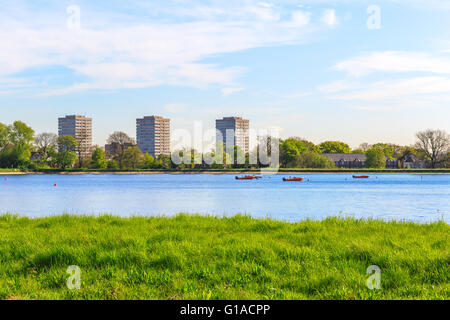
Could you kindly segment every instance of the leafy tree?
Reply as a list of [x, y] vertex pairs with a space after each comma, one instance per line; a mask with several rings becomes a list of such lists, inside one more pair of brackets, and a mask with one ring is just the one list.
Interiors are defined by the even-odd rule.
[[303, 142], [293, 138], [290, 138], [281, 142], [281, 162], [284, 167], [295, 167], [295, 162], [301, 154], [307, 151], [307, 148]]
[[77, 158], [77, 154], [74, 152], [66, 150], [67, 151], [60, 151], [57, 156], [57, 162], [62, 170], [68, 167], [72, 167]]
[[148, 153], [145, 153], [143, 157], [142, 164], [142, 168], [145, 169], [153, 169], [155, 166], [155, 160], [153, 156]]
[[351, 149], [348, 144], [344, 143], [345, 142], [333, 141], [325, 141], [319, 145], [320, 152], [323, 153], [350, 153]]
[[370, 168], [385, 168], [386, 166], [386, 160], [385, 155], [382, 149], [378, 148], [372, 148], [367, 151], [366, 156], [366, 166]]
[[63, 136], [58, 138], [57, 143], [58, 141], [59, 151], [68, 151], [75, 152], [77, 147], [78, 147], [78, 143], [75, 139], [75, 138], [69, 135], [65, 136]]
[[64, 169], [68, 167], [72, 167], [77, 157], [76, 151], [78, 146], [78, 143], [73, 136], [64, 136], [58, 138], [59, 151], [57, 155], [57, 162], [60, 168]]
[[397, 145], [393, 144], [385, 143], [377, 143], [372, 146], [372, 148], [377, 148], [383, 150], [384, 154], [389, 158], [392, 159], [401, 157], [401, 147]]
[[320, 150], [318, 146], [317, 146], [313, 143], [305, 139], [297, 137], [293, 137], [289, 139], [293, 139], [299, 142], [303, 143], [303, 144], [307, 151], [315, 152], [316, 153], [320, 153]]
[[416, 133], [416, 138], [417, 136], [416, 148], [424, 153], [429, 161], [432, 168], [436, 168], [438, 164], [444, 160], [450, 149], [450, 137], [445, 130], [432, 130], [430, 129], [425, 131]]
[[10, 144], [9, 129], [7, 125], [0, 123], [0, 153], [4, 151], [8, 146]]
[[111, 160], [107, 161], [107, 169], [110, 170], [118, 170], [120, 169], [118, 164], [116, 160]]
[[139, 167], [140, 167], [142, 161], [144, 156], [141, 151], [138, 147], [130, 147], [124, 152], [122, 162], [123, 160], [123, 166], [128, 169], [135, 169]]
[[168, 155], [162, 154], [157, 157], [157, 165], [159, 168], [167, 170], [172, 168], [172, 164], [171, 157]]
[[92, 159], [90, 164], [91, 168], [98, 169], [105, 169], [107, 166], [107, 161], [105, 160], [105, 156], [103, 151], [101, 148], [97, 147], [94, 151], [92, 155]]
[[9, 140], [13, 146], [12, 153], [11, 152], [12, 158], [13, 166], [23, 166], [28, 164], [31, 156], [31, 151], [33, 147], [34, 137], [34, 130], [21, 121], [14, 121], [13, 125], [9, 126]]
[[301, 155], [298, 159], [296, 165], [296, 167], [301, 168], [335, 168], [335, 164], [332, 160], [311, 151], [307, 151]]

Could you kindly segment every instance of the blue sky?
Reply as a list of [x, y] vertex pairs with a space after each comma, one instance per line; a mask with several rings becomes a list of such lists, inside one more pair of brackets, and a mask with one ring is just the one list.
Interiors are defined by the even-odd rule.
[[[7, 123], [20, 119], [28, 123], [38, 132], [57, 132], [57, 117], [69, 114], [84, 114], [94, 118], [94, 142], [103, 145], [109, 133], [120, 130], [135, 136], [135, 118], [147, 115], [160, 115], [172, 118], [172, 128], [193, 129], [193, 121], [202, 121], [205, 128], [213, 127], [216, 117], [235, 115], [250, 118], [253, 129], [278, 128], [282, 137], [299, 136], [317, 143], [326, 140], [344, 140], [354, 147], [363, 142], [388, 142], [412, 145], [416, 131], [428, 128], [450, 129], [450, 2], [446, 0], [385, 0], [233, 1], [198, 1], [176, 0], [154, 1], [40, 1], [39, 6], [30, 1], [1, 1], [0, 24], [0, 122]], [[380, 28], [368, 28], [368, 20], [380, 23]]]

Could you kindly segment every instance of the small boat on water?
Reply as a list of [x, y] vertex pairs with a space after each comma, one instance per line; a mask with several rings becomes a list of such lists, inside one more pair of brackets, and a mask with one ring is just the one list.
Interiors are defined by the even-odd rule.
[[367, 179], [370, 177], [366, 175], [361, 175], [359, 176], [353, 175], [353, 178], [356, 179]]
[[288, 178], [283, 178], [283, 181], [288, 182], [300, 182], [304, 180], [304, 178], [302, 177], [297, 177], [291, 178], [292, 177]]
[[240, 177], [236, 176], [236, 178], [235, 176], [236, 180], [250, 180], [257, 179], [257, 177], [255, 176], [246, 176]]

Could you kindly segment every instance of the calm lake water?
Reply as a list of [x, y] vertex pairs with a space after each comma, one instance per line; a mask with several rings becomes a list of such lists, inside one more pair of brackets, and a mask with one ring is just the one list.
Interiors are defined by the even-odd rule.
[[233, 215], [237, 213], [249, 214], [256, 217], [268, 217], [289, 221], [298, 221], [306, 218], [319, 219], [329, 216], [340, 216], [367, 217], [425, 222], [440, 220], [450, 221], [450, 175], [371, 175], [370, 179], [352, 179], [352, 175], [331, 174], [301, 175], [310, 181], [299, 182], [282, 182], [283, 175], [269, 175], [258, 181], [236, 181], [234, 175], [204, 175], [49, 175], [0, 176], [0, 213], [16, 213], [32, 217], [55, 215], [64, 213], [75, 214], [102, 214], [106, 213], [123, 216], [138, 215], [172, 215], [180, 212], [225, 215]]

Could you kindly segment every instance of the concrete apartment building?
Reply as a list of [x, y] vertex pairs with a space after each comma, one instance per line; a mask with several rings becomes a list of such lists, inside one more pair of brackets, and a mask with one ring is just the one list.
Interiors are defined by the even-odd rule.
[[223, 117], [225, 118], [216, 120], [216, 126], [217, 134], [216, 141], [226, 143], [227, 137], [227, 131], [231, 136], [232, 142], [228, 141], [228, 145], [238, 146], [243, 149], [245, 153], [250, 153], [249, 138], [249, 127], [250, 121], [244, 119], [240, 117]]
[[92, 118], [88, 118], [84, 116], [74, 115], [70, 115], [63, 118], [58, 118], [58, 133], [59, 137], [66, 136], [68, 135], [74, 137], [78, 141], [81, 154], [83, 158], [87, 158], [91, 156], [92, 144]]
[[148, 153], [155, 158], [162, 154], [170, 155], [170, 119], [166, 119], [162, 117], [156, 116], [147, 116], [141, 119], [137, 119], [137, 144], [140, 149], [143, 153]]

